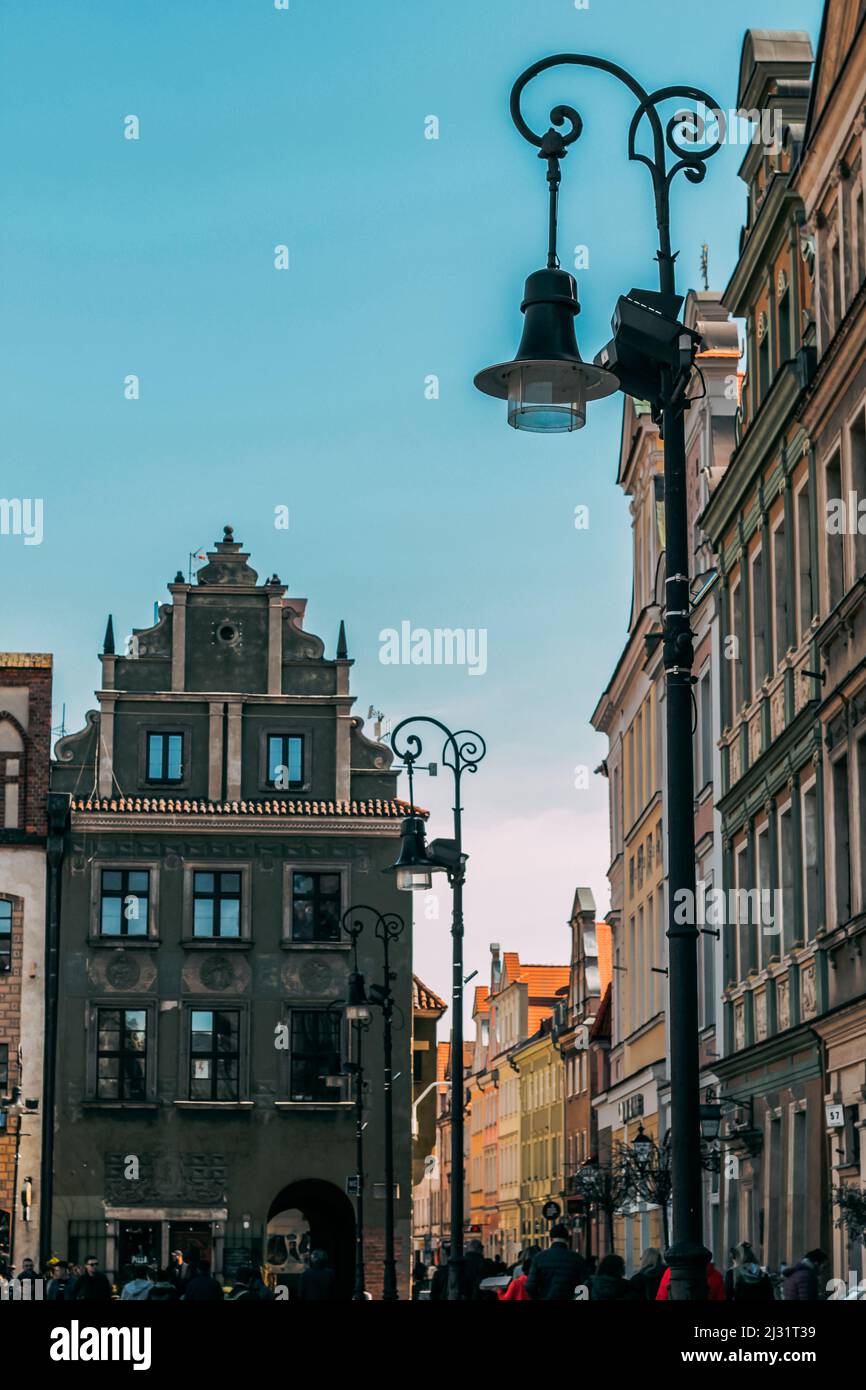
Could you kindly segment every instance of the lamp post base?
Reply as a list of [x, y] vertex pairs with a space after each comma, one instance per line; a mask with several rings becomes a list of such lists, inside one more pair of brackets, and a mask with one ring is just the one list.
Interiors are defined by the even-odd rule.
[[665, 1250], [665, 1259], [670, 1269], [669, 1297], [671, 1301], [705, 1301], [708, 1296], [707, 1276], [708, 1250], [701, 1244], [681, 1240]]

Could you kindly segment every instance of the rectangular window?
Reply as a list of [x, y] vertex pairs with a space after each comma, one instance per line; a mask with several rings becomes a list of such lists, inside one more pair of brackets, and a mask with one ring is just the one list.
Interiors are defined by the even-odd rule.
[[0, 973], [10, 973], [12, 966], [12, 902], [0, 900]]
[[751, 618], [752, 640], [752, 692], [756, 694], [767, 674], [765, 614], [764, 570], [762, 553], [759, 548], [754, 556], [751, 566]]
[[145, 1009], [121, 1009], [99, 1008], [97, 1012], [96, 1095], [100, 1100], [141, 1102], [146, 1099], [146, 1047], [147, 1017]]
[[797, 494], [796, 501], [798, 601], [799, 621], [799, 636], [801, 641], [810, 627], [813, 615], [811, 553], [811, 525], [809, 492], [808, 485], [804, 485]]
[[791, 358], [792, 354], [791, 345], [790, 318], [790, 292], [786, 290], [779, 300], [778, 307], [779, 347], [779, 362], [783, 363]]
[[845, 538], [844, 530], [836, 516], [842, 510], [844, 502], [842, 492], [841, 461], [838, 449], [828, 460], [825, 470], [825, 499], [827, 506], [825, 514], [825, 530], [827, 541], [828, 599], [831, 610], [841, 601], [845, 590], [845, 567], [844, 560]]
[[183, 780], [183, 733], [148, 733], [147, 738], [147, 781], [153, 783], [177, 783]]
[[313, 941], [324, 942], [341, 940], [341, 876], [335, 873], [312, 873], [296, 871], [292, 875], [292, 938], [296, 941]]
[[832, 764], [834, 832], [834, 858], [837, 924], [847, 922], [851, 915], [850, 851], [848, 803], [848, 759], [846, 754]]
[[780, 869], [780, 890], [781, 902], [776, 904], [775, 926], [782, 929], [775, 939], [778, 944], [773, 949], [781, 955], [793, 947], [795, 924], [793, 889], [793, 825], [790, 805], [779, 814], [778, 822]]
[[292, 735], [269, 735], [267, 741], [267, 785], [281, 790], [302, 788], [304, 783], [303, 737]]
[[241, 876], [239, 872], [213, 872], [195, 871], [194, 876], [193, 909], [193, 936], [199, 938], [240, 938]]
[[127, 870], [103, 869], [101, 873], [101, 885], [99, 927], [101, 936], [146, 936], [148, 932], [149, 900], [149, 872], [145, 870]]
[[866, 573], [866, 529], [860, 530], [860, 506], [866, 499], [866, 425], [864, 425], [864, 412], [862, 408], [850, 425], [849, 438], [851, 473], [851, 486], [854, 494], [857, 513], [853, 519], [849, 517], [849, 529], [853, 529], [854, 559], [855, 564], [854, 573], [855, 579]]
[[732, 587], [730, 593], [730, 634], [734, 638], [730, 657], [732, 709], [731, 714], [735, 717], [743, 706], [745, 695], [744, 668], [744, 639], [745, 635], [743, 589], [742, 583], [738, 580]]
[[787, 630], [788, 598], [787, 567], [785, 525], [783, 520], [775, 529], [772, 534], [773, 592], [774, 634], [775, 639], [774, 656], [774, 669], [779, 666], [784, 658], [788, 645]]
[[770, 956], [777, 953], [773, 944], [774, 938], [770, 935], [765, 934], [765, 927], [773, 927], [766, 909], [770, 901], [769, 895], [771, 887], [770, 862], [770, 844], [769, 827], [766, 826], [756, 834], [756, 846], [758, 863], [757, 886], [759, 890], [758, 906], [756, 914], [757, 962], [759, 968], [763, 968], [768, 964]]
[[9, 1094], [9, 1049], [8, 1044], [0, 1044], [0, 1095], [5, 1096]]
[[749, 910], [748, 901], [743, 895], [743, 890], [748, 890], [748, 853], [746, 845], [741, 845], [735, 855], [736, 921], [735, 925], [737, 948], [737, 980], [745, 980], [751, 967], [754, 963], [751, 952], [752, 936], [749, 926]]
[[708, 668], [700, 678], [699, 687], [698, 710], [699, 734], [695, 744], [696, 754], [696, 785], [695, 790], [699, 791], [712, 781], [712, 704], [711, 673]]
[[189, 1082], [189, 1099], [196, 1100], [235, 1101], [240, 1099], [240, 1016], [238, 1010], [192, 1010], [190, 1015]]
[[814, 783], [802, 793], [802, 858], [804, 878], [804, 896], [805, 936], [807, 940], [813, 938], [818, 928], [819, 896], [817, 797], [816, 787]]
[[[702, 933], [700, 937], [701, 947], [703, 953], [701, 977], [703, 1000], [702, 1022], [705, 1029], [714, 1026], [716, 1021], [716, 942], [715, 937]], [[705, 881], [708, 896], [713, 890], [713, 874], [708, 874]]]
[[340, 1073], [342, 1068], [340, 1037], [341, 1019], [334, 1011], [319, 1010], [291, 1010], [290, 1098], [293, 1102], [332, 1101], [335, 1095], [334, 1089], [327, 1085], [327, 1078]]
[[859, 861], [860, 898], [859, 911], [866, 911], [866, 846], [863, 842], [866, 837], [866, 737], [862, 737], [857, 744], [858, 775], [859, 821], [860, 826]]

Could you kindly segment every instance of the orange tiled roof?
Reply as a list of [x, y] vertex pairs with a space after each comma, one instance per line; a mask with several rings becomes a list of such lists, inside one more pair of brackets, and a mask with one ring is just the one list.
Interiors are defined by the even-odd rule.
[[[411, 812], [410, 804], [398, 799], [371, 799], [359, 801], [309, 801], [276, 799], [230, 801], [166, 797], [120, 797], [71, 798], [72, 812], [106, 814], [169, 814], [193, 816], [233, 816], [308, 817], [313, 816], [348, 817], [403, 818]], [[415, 814], [423, 816], [428, 813], [415, 806]]]
[[413, 1011], [427, 1011], [443, 1013], [448, 1007], [441, 998], [421, 981], [418, 976], [413, 974]]
[[518, 952], [504, 952], [505, 969], [510, 982], [520, 981], [527, 984], [530, 998], [539, 996], [543, 997], [554, 996], [559, 990], [568, 985], [570, 972], [568, 966], [561, 966], [522, 964]]
[[530, 998], [553, 996], [561, 989], [568, 986], [570, 970], [567, 966], [527, 965], [521, 967], [521, 979], [528, 984]]
[[437, 1081], [443, 1081], [447, 1078], [450, 1047], [449, 1042], [439, 1042], [437, 1045]]
[[598, 950], [598, 961], [600, 992], [603, 996], [612, 979], [612, 930], [609, 924], [605, 922], [598, 922], [596, 926], [596, 935]]
[[476, 986], [474, 993], [473, 1013], [478, 1012], [485, 1013], [489, 1011], [490, 1005], [490, 997], [486, 986]]

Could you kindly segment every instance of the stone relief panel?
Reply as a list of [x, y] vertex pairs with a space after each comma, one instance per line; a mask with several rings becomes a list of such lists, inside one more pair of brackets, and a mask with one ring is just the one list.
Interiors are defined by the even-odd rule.
[[154, 986], [157, 976], [157, 965], [150, 952], [119, 950], [101, 951], [87, 959], [87, 975], [89, 983], [95, 990], [109, 992], [149, 991]]
[[802, 969], [801, 976], [801, 1015], [804, 1019], [814, 1017], [817, 1011], [816, 998], [816, 974], [815, 963], [811, 962]]
[[777, 1014], [779, 1031], [784, 1031], [790, 1027], [790, 982], [787, 976], [777, 980]]
[[182, 989], [189, 993], [243, 994], [249, 991], [251, 980], [251, 969], [247, 959], [234, 953], [209, 951], [192, 954], [186, 959], [182, 973]]
[[126, 1152], [106, 1152], [104, 1157], [105, 1169], [105, 1200], [109, 1205], [124, 1206], [143, 1204], [154, 1205], [215, 1205], [224, 1202], [228, 1183], [227, 1165], [224, 1154], [215, 1152], [189, 1153], [168, 1150], [137, 1152], [132, 1145]]
[[762, 990], [755, 993], [754, 998], [755, 1020], [755, 1032], [757, 1041], [761, 1041], [767, 1038], [767, 1000], [766, 991]]
[[345, 998], [348, 976], [348, 965], [345, 958], [326, 953], [297, 952], [289, 954], [283, 963], [281, 972], [283, 989], [289, 998], [301, 997], [335, 1000]]

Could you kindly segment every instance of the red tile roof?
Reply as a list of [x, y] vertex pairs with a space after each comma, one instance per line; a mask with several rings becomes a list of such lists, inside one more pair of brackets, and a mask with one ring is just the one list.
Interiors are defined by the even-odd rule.
[[437, 1081], [443, 1081], [447, 1078], [450, 1048], [450, 1043], [446, 1042], [439, 1042], [437, 1045]]
[[[317, 816], [344, 817], [405, 818], [412, 809], [409, 803], [396, 799], [371, 799], [360, 801], [312, 801], [272, 799], [232, 801], [151, 797], [121, 797], [72, 798], [71, 811], [80, 813], [209, 816], [304, 817]], [[427, 812], [415, 807], [415, 815], [426, 816]]]
[[489, 1012], [490, 1004], [490, 996], [485, 986], [476, 986], [474, 993], [473, 1014], [478, 1012], [483, 1013]]
[[446, 1011], [447, 1007], [444, 1001], [420, 980], [417, 976], [413, 974], [413, 1011], [418, 1012], [434, 1012], [440, 1015]]
[[603, 1039], [609, 1039], [611, 1035], [612, 987], [609, 982], [603, 995], [589, 1035], [590, 1040]]
[[596, 926], [596, 935], [598, 950], [598, 961], [600, 988], [600, 992], [603, 997], [612, 979], [612, 928], [607, 922], [598, 922]]

